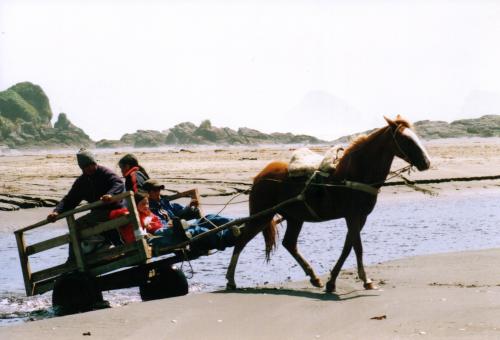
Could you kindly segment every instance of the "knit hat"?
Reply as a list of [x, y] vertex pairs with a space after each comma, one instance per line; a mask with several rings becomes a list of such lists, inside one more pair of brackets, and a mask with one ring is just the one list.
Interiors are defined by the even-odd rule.
[[83, 148], [81, 149], [80, 149], [76, 156], [77, 156], [77, 161], [80, 168], [82, 169], [89, 165], [93, 164], [97, 164], [95, 157], [90, 151], [84, 148]]

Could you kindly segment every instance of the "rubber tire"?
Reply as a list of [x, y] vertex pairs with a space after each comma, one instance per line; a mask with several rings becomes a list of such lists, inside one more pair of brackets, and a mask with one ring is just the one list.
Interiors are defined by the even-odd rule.
[[52, 302], [56, 315], [64, 315], [71, 314], [93, 310], [98, 306], [102, 306], [104, 302], [102, 293], [99, 289], [94, 278], [84, 273], [78, 272], [63, 275], [55, 281], [52, 297]]
[[166, 266], [157, 270], [157, 274], [139, 287], [141, 299], [145, 301], [181, 296], [188, 294], [189, 287], [187, 279], [182, 270], [175, 267]]

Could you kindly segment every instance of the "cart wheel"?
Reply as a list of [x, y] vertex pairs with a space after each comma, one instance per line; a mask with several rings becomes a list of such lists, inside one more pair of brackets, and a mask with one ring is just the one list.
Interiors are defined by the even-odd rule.
[[140, 295], [143, 301], [173, 297], [185, 295], [188, 293], [188, 283], [183, 271], [175, 267], [166, 266], [158, 269], [156, 275], [140, 286]]
[[95, 279], [87, 274], [79, 272], [72, 273], [63, 275], [55, 281], [52, 297], [52, 302], [56, 315], [64, 315], [84, 312], [109, 306], [106, 301], [103, 300], [103, 296], [96, 283]]

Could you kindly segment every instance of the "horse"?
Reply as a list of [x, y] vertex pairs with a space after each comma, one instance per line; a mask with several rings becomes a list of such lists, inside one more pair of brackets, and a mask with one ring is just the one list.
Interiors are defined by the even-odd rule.
[[[430, 166], [429, 155], [408, 121], [398, 115], [394, 120], [384, 117], [388, 125], [374, 131], [368, 135], [360, 136], [346, 148], [335, 169], [326, 180], [327, 185], [311, 185], [311, 178], [307, 180], [290, 177], [287, 163], [278, 161], [270, 162], [254, 179], [249, 198], [250, 216], [260, 213], [258, 218], [249, 221], [236, 241], [226, 276], [228, 289], [237, 289], [234, 277], [239, 255], [249, 241], [262, 231], [264, 236], [266, 247], [266, 259], [269, 260], [271, 252], [276, 246], [277, 238], [277, 224], [274, 218], [277, 213], [286, 221], [286, 229], [282, 243], [310, 278], [311, 285], [323, 288], [323, 284], [311, 266], [298, 250], [297, 243], [298, 237], [304, 222], [321, 222], [344, 217], [347, 225], [347, 233], [341, 254], [331, 272], [325, 288], [328, 293], [335, 292], [336, 279], [346, 259], [354, 247], [359, 277], [365, 289], [377, 288], [365, 273], [363, 262], [363, 251], [360, 233], [368, 216], [375, 207], [378, 192], [388, 176], [394, 158], [399, 157], [420, 171], [427, 170]], [[301, 200], [291, 200], [290, 204], [283, 205], [279, 203], [289, 200], [294, 197], [301, 197]], [[279, 210], [272, 209], [280, 204]], [[266, 209], [272, 212], [263, 213]]]

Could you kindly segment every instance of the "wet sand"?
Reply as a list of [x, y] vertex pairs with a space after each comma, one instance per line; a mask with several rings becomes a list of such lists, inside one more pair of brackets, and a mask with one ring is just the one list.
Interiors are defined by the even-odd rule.
[[[296, 147], [291, 146], [253, 147], [192, 147], [164, 149], [137, 149], [132, 151], [153, 178], [160, 180], [167, 188], [166, 194], [198, 187], [203, 196], [230, 196], [241, 192], [249, 188], [253, 178], [272, 160], [288, 161]], [[27, 155], [0, 155], [0, 171], [2, 178], [0, 185], [0, 195], [5, 194], [23, 195], [43, 198], [60, 199], [68, 190], [80, 171], [76, 164], [75, 151], [69, 151], [31, 153]], [[413, 180], [458, 177], [500, 175], [500, 138], [482, 138], [435, 141], [425, 143], [432, 160], [432, 168], [424, 172], [413, 172], [409, 178]], [[128, 151], [104, 150], [96, 150], [99, 163], [112, 169], [119, 173], [117, 162]], [[470, 182], [465, 185], [461, 183], [455, 185], [451, 184], [451, 188], [462, 188], [491, 186], [492, 182]], [[407, 164], [397, 158], [393, 164], [392, 170], [399, 169]], [[411, 191], [403, 187], [385, 189], [383, 193], [392, 191], [405, 192]], [[330, 146], [315, 146], [311, 149], [323, 154]], [[441, 190], [440, 186], [430, 185], [431, 189]], [[443, 187], [449, 188], [450, 184]]]
[[344, 271], [338, 281], [338, 294], [325, 294], [320, 289], [312, 288], [305, 282], [292, 283], [272, 288], [257, 288], [227, 292], [223, 291], [128, 305], [123, 307], [34, 322], [22, 325], [0, 328], [1, 339], [80, 339], [90, 334], [93, 339], [138, 339], [142, 338], [167, 339], [408, 339], [416, 338], [429, 339], [498, 339], [500, 335], [500, 277], [498, 269], [500, 249], [443, 254], [392, 261], [368, 268], [371, 273], [378, 278], [379, 290], [364, 291], [352, 271]]
[[[338, 294], [328, 295], [304, 282], [278, 282], [274, 289], [254, 288], [229, 292], [194, 294], [179, 298], [133, 304], [118, 308], [0, 328], [0, 338], [17, 339], [53, 338], [58, 339], [80, 338], [89, 332], [93, 338], [124, 338], [157, 337], [189, 339], [262, 339], [277, 338], [300, 339], [337, 338], [346, 339], [369, 338], [384, 339], [431, 338], [496, 339], [500, 337], [500, 272], [498, 268], [500, 249], [487, 250], [416, 257], [387, 262], [368, 268], [368, 274], [379, 282], [380, 290], [364, 291], [352, 269], [343, 271], [338, 281]], [[287, 160], [292, 152], [290, 147], [222, 148], [214, 149], [134, 151], [153, 178], [159, 179], [173, 191], [198, 187], [204, 197], [202, 201], [207, 204], [227, 202], [235, 194], [248, 188], [252, 179], [271, 159]], [[39, 197], [62, 197], [78, 173], [73, 154], [53, 153], [44, 155], [1, 156], [0, 170], [6, 173], [5, 180], [0, 186], [0, 194], [5, 191]], [[421, 179], [500, 175], [500, 141], [496, 139], [473, 139], [426, 143], [434, 164], [428, 172], [410, 174], [410, 179]], [[500, 180], [466, 182], [451, 182], [421, 186], [435, 192], [442, 198], [451, 200], [461, 195], [487, 195], [499, 199]], [[386, 203], [430, 199], [430, 197], [404, 186], [384, 187], [378, 201]], [[112, 168], [125, 152], [98, 153], [101, 163]], [[404, 162], [397, 160], [393, 165], [393, 170], [403, 166]], [[13, 229], [8, 222], [2, 229], [9, 232]], [[487, 237], [479, 232], [466, 237]], [[19, 216], [10, 213], [1, 213], [2, 220], [6, 216]]]

